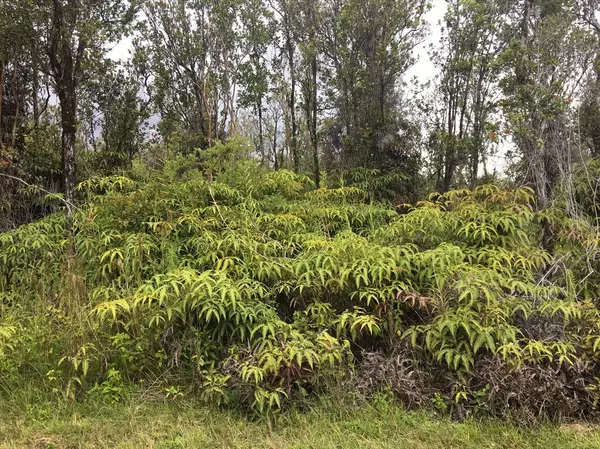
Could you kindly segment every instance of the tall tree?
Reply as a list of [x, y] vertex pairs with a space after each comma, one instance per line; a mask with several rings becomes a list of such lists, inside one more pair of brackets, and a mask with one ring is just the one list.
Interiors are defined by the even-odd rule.
[[428, 1], [388, 0], [333, 0], [326, 3], [320, 35], [323, 41], [323, 49], [329, 84], [327, 88], [329, 101], [335, 113], [334, 132], [344, 137], [338, 141], [345, 164], [352, 166], [364, 165], [379, 168], [396, 165], [404, 156], [400, 137], [405, 131], [406, 120], [402, 111], [401, 97], [403, 76], [414, 61], [413, 48], [421, 42], [425, 32], [423, 17], [429, 6]]
[[108, 174], [117, 169], [129, 166], [135, 156], [144, 146], [144, 125], [150, 114], [151, 99], [144, 91], [148, 81], [144, 77], [140, 78], [131, 64], [123, 64], [107, 59], [98, 69], [81, 87], [79, 115], [81, 124], [80, 128], [86, 135], [86, 144], [90, 144], [95, 153], [92, 159], [96, 164], [92, 168]]
[[492, 115], [498, 107], [498, 80], [500, 73], [499, 57], [507, 44], [503, 37], [508, 6], [503, 0], [447, 0], [448, 9], [445, 15], [441, 44], [432, 53], [432, 59], [441, 71], [436, 86], [437, 92], [429, 111], [437, 110], [437, 117], [430, 142], [437, 176], [437, 189], [444, 192], [450, 189], [459, 170], [466, 169], [465, 177], [472, 187], [478, 180], [479, 167], [485, 157], [486, 145], [492, 126]]
[[118, 40], [123, 34], [128, 23], [133, 19], [135, 12], [134, 4], [126, 0], [91, 0], [84, 2], [73, 0], [56, 0], [32, 3], [25, 0], [17, 0], [31, 10], [31, 23], [34, 30], [37, 47], [43, 49], [47, 58], [49, 72], [53, 82], [53, 86], [59, 101], [61, 116], [62, 141], [63, 181], [64, 198], [68, 217], [67, 232], [71, 233], [71, 218], [75, 200], [76, 171], [75, 162], [77, 124], [77, 95], [80, 84], [96, 61], [102, 58], [106, 51], [107, 44]]
[[507, 63], [507, 72], [502, 81], [502, 87], [505, 94], [504, 110], [521, 158], [519, 173], [521, 180], [535, 189], [540, 207], [545, 206], [550, 199], [551, 191], [562, 175], [567, 173], [573, 157], [572, 131], [568, 112], [571, 99], [577, 93], [591, 66], [594, 56], [589, 34], [582, 29], [577, 19], [578, 9], [569, 0], [523, 0], [514, 5], [512, 42], [504, 57]]
[[269, 8], [275, 12], [276, 30], [274, 44], [280, 56], [273, 59], [274, 74], [276, 74], [276, 83], [287, 99], [283, 114], [285, 118], [286, 136], [286, 144], [291, 155], [294, 171], [299, 173], [301, 156], [298, 144], [298, 136], [299, 126], [297, 112], [297, 104], [300, 59], [299, 54], [300, 37], [304, 31], [299, 19], [300, 9], [303, 4], [292, 0], [268, 0]]
[[303, 69], [301, 73], [301, 81], [303, 101], [303, 107], [307, 129], [310, 141], [313, 167], [313, 176], [316, 187], [320, 188], [320, 167], [318, 142], [319, 98], [319, 59], [322, 48], [318, 32], [322, 17], [319, 2], [314, 0], [303, 0], [298, 3], [297, 31], [296, 36], [299, 38]]
[[234, 125], [239, 67], [244, 57], [241, 47], [238, 29], [240, 8], [240, 2], [236, 0], [221, 1], [207, 0], [149, 0], [144, 5], [146, 22], [135, 44], [137, 53], [136, 60], [139, 70], [147, 72], [154, 80], [152, 88], [155, 103], [161, 116], [161, 129], [166, 136], [179, 135], [182, 151], [190, 152], [197, 148], [206, 148], [216, 141], [225, 139]]
[[600, 156], [600, 0], [578, 0], [576, 4], [579, 12], [579, 18], [583, 23], [585, 27], [588, 27], [595, 37], [595, 56], [592, 68], [586, 81], [584, 93], [579, 110], [581, 136], [583, 140], [589, 148], [592, 155], [596, 157]]
[[238, 102], [242, 106], [251, 106], [257, 115], [258, 121], [258, 149], [262, 159], [265, 160], [265, 151], [263, 121], [264, 103], [270, 85], [269, 61], [266, 54], [273, 43], [275, 30], [271, 12], [265, 6], [261, 0], [245, 0], [242, 4], [240, 18], [242, 28], [241, 45], [243, 49], [243, 53], [248, 55], [246, 60], [240, 66], [240, 81], [241, 89]]

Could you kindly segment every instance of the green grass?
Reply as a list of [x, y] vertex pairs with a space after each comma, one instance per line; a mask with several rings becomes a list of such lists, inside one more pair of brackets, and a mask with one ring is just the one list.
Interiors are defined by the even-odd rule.
[[359, 407], [317, 406], [308, 411], [289, 413], [272, 429], [265, 423], [251, 421], [239, 414], [191, 404], [134, 402], [124, 405], [79, 404], [71, 407], [53, 407], [49, 405], [37, 405], [4, 410], [0, 406], [0, 448], [149, 448], [164, 449], [187, 448], [248, 448], [257, 449], [306, 448], [323, 449], [336, 448], [351, 449], [355, 448], [412, 449], [455, 448], [459, 449], [504, 448], [577, 449], [600, 448], [600, 429], [590, 425], [582, 424], [520, 428], [496, 421], [469, 421], [457, 423], [420, 413], [410, 413], [394, 406], [363, 405]]

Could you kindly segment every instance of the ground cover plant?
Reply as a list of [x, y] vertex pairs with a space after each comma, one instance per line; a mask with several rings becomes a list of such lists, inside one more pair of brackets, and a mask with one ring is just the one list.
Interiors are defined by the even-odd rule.
[[347, 403], [323, 403], [302, 412], [290, 412], [273, 429], [241, 415], [191, 403], [129, 402], [105, 407], [96, 402], [58, 410], [51, 404], [38, 405], [26, 413], [4, 414], [0, 417], [0, 448], [13, 449], [17, 447], [39, 448], [126, 449], [242, 448], [279, 449], [287, 448], [302, 449], [317, 448], [330, 449], [342, 447], [351, 449], [368, 448], [392, 449], [399, 448], [433, 449], [441, 447], [460, 449], [503, 448], [542, 449], [590, 449], [600, 446], [600, 433], [596, 427], [586, 424], [541, 425], [535, 428], [521, 428], [495, 421], [480, 421], [468, 420], [458, 423], [417, 412], [407, 412], [385, 400], [379, 399], [368, 405], [353, 406]]
[[367, 188], [326, 178], [318, 190], [309, 178], [286, 170], [268, 171], [251, 160], [239, 159], [233, 146], [220, 146], [208, 152], [200, 168], [193, 158], [179, 158], [153, 169], [137, 164], [127, 176], [92, 178], [79, 185], [80, 205], [74, 213], [73, 238], [65, 238], [65, 216], [58, 213], [0, 235], [0, 395], [7, 397], [26, 387], [34, 395], [73, 401], [93, 397], [110, 404], [126, 400], [133, 386], [150, 385], [171, 399], [191, 395], [211, 404], [240, 407], [270, 419], [304, 399], [333, 391], [369, 398], [384, 390], [409, 406], [430, 407], [457, 417], [492, 415], [526, 420], [565, 417], [594, 418], [599, 397], [600, 313], [598, 306], [598, 234], [590, 221], [571, 219], [561, 207], [536, 210], [533, 192], [527, 188], [505, 189], [491, 185], [433, 195], [413, 205], [397, 205], [374, 198]]

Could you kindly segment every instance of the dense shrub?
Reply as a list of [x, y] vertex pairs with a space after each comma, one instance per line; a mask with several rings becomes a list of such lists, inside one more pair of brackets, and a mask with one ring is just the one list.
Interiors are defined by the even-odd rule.
[[[7, 393], [25, 379], [35, 379], [43, 389], [70, 397], [99, 392], [111, 401], [119, 400], [126, 384], [149, 381], [165, 386], [169, 395], [194, 392], [210, 402], [244, 404], [263, 414], [276, 411], [287, 402], [338, 385], [368, 396], [381, 389], [394, 390], [407, 404], [430, 404], [465, 414], [476, 411], [498, 415], [557, 416], [592, 416], [598, 397], [597, 363], [600, 352], [600, 314], [598, 308], [598, 233], [588, 222], [570, 220], [561, 210], [534, 211], [531, 190], [504, 190], [495, 186], [437, 194], [398, 213], [393, 207], [374, 202], [364, 190], [354, 185], [315, 190], [310, 180], [288, 171], [267, 171], [244, 159], [199, 170], [186, 158], [168, 162], [160, 172], [136, 166], [132, 176], [91, 179], [78, 187], [87, 200], [76, 213], [73, 243], [64, 239], [64, 218], [57, 214], [0, 236], [0, 384]], [[552, 244], [546, 244], [550, 227]]]

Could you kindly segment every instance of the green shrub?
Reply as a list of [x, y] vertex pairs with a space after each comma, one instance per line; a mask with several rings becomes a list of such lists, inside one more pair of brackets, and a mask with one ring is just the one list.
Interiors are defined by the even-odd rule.
[[[72, 398], [91, 390], [112, 403], [122, 397], [126, 383], [160, 378], [166, 388], [185, 384], [208, 402], [244, 405], [260, 414], [271, 414], [290, 402], [327, 389], [332, 383], [354, 385], [360, 392], [393, 391], [412, 403], [454, 404], [453, 409], [505, 414], [508, 403], [550, 415], [563, 413], [521, 396], [517, 404], [509, 394], [520, 374], [538, 371], [577, 377], [578, 391], [558, 399], [558, 392], [544, 403], [571, 404], [568, 414], [591, 414], [597, 397], [596, 364], [600, 354], [600, 317], [596, 302], [598, 283], [596, 256], [599, 235], [585, 222], [570, 219], [560, 210], [535, 211], [530, 189], [504, 190], [493, 185], [435, 195], [398, 213], [390, 206], [370, 200], [368, 193], [356, 186], [315, 189], [309, 178], [286, 171], [266, 171], [250, 161], [235, 159], [235, 150], [215, 149], [230, 156], [230, 164], [197, 165], [192, 157], [168, 161], [162, 170], [135, 168], [133, 177], [92, 178], [78, 187], [87, 200], [75, 214], [75, 257], [68, 256], [62, 215], [54, 215], [0, 236], [0, 382], [7, 392], [25, 376], [37, 379], [47, 389]], [[547, 226], [554, 230], [553, 246], [542, 245]], [[491, 384], [502, 371], [507, 386]], [[398, 390], [407, 386], [418, 390], [412, 397]], [[373, 371], [375, 361], [383, 367]]]

